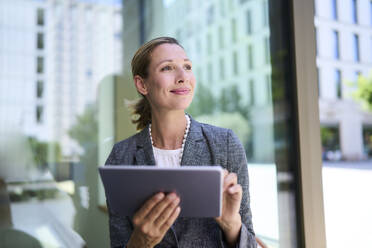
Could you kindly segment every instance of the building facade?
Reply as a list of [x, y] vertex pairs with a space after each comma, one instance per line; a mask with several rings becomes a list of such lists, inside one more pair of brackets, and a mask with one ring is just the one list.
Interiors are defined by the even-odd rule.
[[0, 1], [0, 32], [6, 34], [0, 38], [0, 50], [1, 58], [0, 62], [1, 126], [2, 133], [12, 128], [25, 135], [43, 141], [59, 141], [64, 157], [71, 157], [79, 152], [79, 146], [65, 134], [76, 121], [76, 117], [84, 112], [87, 105], [95, 102], [98, 83], [105, 75], [122, 72], [122, 40], [121, 36], [122, 22], [121, 1], [47, 0], [43, 1], [31, 0], [17, 0], [13, 1]]
[[[360, 74], [367, 76], [370, 74], [372, 67], [372, 1], [368, 0], [326, 0], [328, 1], [317, 0], [315, 3], [315, 24], [317, 36], [317, 62], [319, 82], [319, 99], [320, 121], [324, 130], [333, 130], [336, 136], [334, 144], [328, 147], [331, 156], [329, 157], [325, 154], [325, 159], [333, 159], [358, 160], [368, 158], [367, 150], [368, 142], [363, 136], [372, 128], [372, 114], [361, 109], [360, 105], [353, 100], [351, 94], [356, 87], [350, 83], [356, 81]], [[332, 157], [332, 152], [335, 153]]]

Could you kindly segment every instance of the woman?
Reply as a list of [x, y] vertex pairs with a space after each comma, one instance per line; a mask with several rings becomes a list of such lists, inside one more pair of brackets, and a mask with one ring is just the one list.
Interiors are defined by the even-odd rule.
[[219, 218], [177, 218], [180, 212], [179, 197], [173, 193], [166, 195], [161, 192], [149, 199], [136, 213], [132, 219], [118, 216], [109, 210], [111, 247], [118, 247], [201, 247], [256, 247], [255, 238], [252, 225], [249, 203], [247, 163], [244, 150], [238, 139], [232, 131], [197, 122], [185, 114], [185, 110], [190, 104], [194, 95], [195, 79], [192, 69], [192, 64], [181, 45], [175, 39], [167, 37], [161, 37], [152, 40], [142, 46], [135, 54], [132, 61], [132, 72], [135, 85], [142, 98], [134, 107], [134, 113], [140, 117], [134, 122], [141, 131], [133, 136], [116, 144], [105, 164], [173, 166], [174, 167], [186, 165], [221, 165], [225, 169], [222, 214]]

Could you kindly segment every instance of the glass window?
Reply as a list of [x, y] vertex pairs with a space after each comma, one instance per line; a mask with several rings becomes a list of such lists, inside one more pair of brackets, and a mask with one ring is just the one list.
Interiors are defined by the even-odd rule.
[[[71, 1], [66, 4], [62, 1], [24, 1], [0, 0], [0, 159], [0, 247], [69, 247], [73, 248], [92, 247], [109, 247], [107, 220], [107, 214], [99, 208], [97, 203], [98, 187], [97, 167], [99, 154], [98, 149], [98, 132], [97, 103], [99, 90], [117, 81], [122, 70], [123, 43], [122, 36], [114, 35], [122, 33], [123, 18], [121, 1]], [[89, 79], [85, 74], [89, 68], [92, 73]], [[6, 68], [11, 68], [14, 73], [7, 72]], [[85, 22], [85, 17], [89, 17], [89, 23]], [[2, 89], [6, 89], [6, 98]], [[50, 42], [47, 50], [46, 41]]]
[[235, 50], [233, 53], [233, 71], [235, 75], [239, 74], [239, 64], [238, 60], [239, 62], [238, 54]]
[[223, 80], [225, 79], [225, 65], [223, 57], [222, 59], [221, 57], [219, 61], [220, 69], [220, 79]]
[[44, 49], [44, 37], [43, 33], [37, 33], [37, 49]]
[[262, 4], [263, 16], [263, 26], [265, 27], [269, 25], [269, 18], [268, 1], [266, 0], [264, 0]]
[[211, 33], [208, 33], [207, 36], [207, 51], [208, 55], [211, 55], [213, 50], [212, 36]]
[[43, 93], [44, 89], [43, 81], [39, 80], [37, 82], [37, 94], [36, 92], [37, 98], [41, 98], [43, 97]]
[[255, 90], [254, 84], [255, 84], [253, 79], [250, 79], [248, 83], [249, 97], [249, 105], [251, 106], [255, 104], [255, 92], [254, 88]]
[[231, 27], [232, 41], [235, 42], [237, 41], [237, 23], [235, 18], [234, 17], [231, 21]]
[[224, 31], [223, 26], [219, 26], [218, 30], [219, 40], [219, 48], [222, 49], [224, 48]]
[[342, 97], [342, 75], [340, 70], [338, 69], [336, 69], [335, 72], [335, 79], [336, 91], [336, 95], [338, 99], [341, 99]]
[[249, 8], [246, 12], [246, 20], [247, 34], [250, 35], [252, 34], [252, 24], [251, 11]]
[[38, 123], [42, 123], [43, 121], [43, 106], [39, 105], [38, 105], [36, 109], [36, 122]]
[[207, 23], [208, 25], [212, 25], [214, 21], [214, 5], [211, 5], [207, 10]]
[[[5, 18], [0, 26], [1, 37], [9, 37], [17, 30], [22, 30], [22, 35], [32, 38], [29, 46], [13, 46], [12, 42], [0, 42], [0, 51], [9, 51], [0, 55], [0, 85], [12, 99], [11, 103], [0, 97], [1, 109], [4, 105], [8, 113], [0, 112], [0, 189], [7, 199], [0, 201], [1, 220], [11, 232], [13, 243], [26, 236], [35, 247], [110, 247], [108, 216], [105, 206], [105, 195], [97, 174], [97, 166], [104, 164], [113, 144], [135, 133], [135, 128], [128, 120], [128, 110], [122, 105], [122, 99], [136, 100], [138, 96], [131, 79], [130, 64], [131, 57], [123, 54], [133, 54], [141, 44], [155, 37], [164, 36], [176, 37], [189, 53], [197, 80], [197, 88], [192, 105], [187, 111], [197, 121], [232, 129], [239, 138], [246, 153], [250, 182], [251, 205], [257, 238], [269, 247], [282, 248], [299, 248], [303, 242], [301, 233], [302, 225], [301, 204], [296, 147], [297, 128], [294, 93], [295, 85], [291, 44], [293, 45], [290, 6], [289, 1], [273, 0], [250, 0], [241, 5], [239, 1], [211, 1], [219, 4], [212, 7], [210, 2], [196, 0], [182, 1], [169, 0], [157, 1], [75, 1], [72, 5], [59, 2], [1, 0], [0, 11], [4, 2], [11, 6], [9, 16], [24, 13], [23, 18]], [[244, 20], [248, 6], [251, 8], [251, 37], [247, 40]], [[21, 65], [32, 70], [19, 70], [20, 75], [15, 77], [1, 68], [17, 68]], [[197, 32], [186, 30], [194, 23], [201, 23]], [[267, 21], [271, 25], [262, 25], [262, 15]], [[39, 32], [39, 41], [35, 46], [35, 36]], [[41, 26], [47, 24], [48, 28], [40, 32]], [[38, 47], [44, 47], [40, 57]], [[264, 59], [268, 64], [259, 67]], [[257, 13], [257, 21], [252, 19]]]
[[372, 26], [372, 0], [369, 1], [369, 5], [370, 19], [370, 23]]
[[42, 57], [37, 57], [37, 67], [36, 69], [37, 73], [44, 73], [44, 58]]
[[[339, 15], [332, 26], [337, 27], [340, 37], [330, 27], [329, 21], [323, 18], [316, 18], [315, 26], [322, 32], [317, 38], [317, 42], [326, 50], [328, 45], [327, 32], [333, 32], [330, 47], [333, 51], [330, 58], [324, 58], [321, 49], [317, 55], [317, 64], [322, 75], [320, 82], [322, 96], [319, 100], [319, 115], [321, 131], [323, 167], [322, 171], [324, 208], [325, 214], [327, 247], [347, 247], [372, 246], [372, 240], [369, 236], [369, 232], [372, 228], [372, 221], [371, 204], [365, 201], [365, 195], [372, 195], [372, 185], [369, 179], [372, 175], [372, 169], [369, 155], [369, 136], [366, 125], [372, 117], [372, 112], [366, 111], [358, 101], [353, 96], [357, 86], [359, 70], [363, 68], [360, 64], [363, 53], [371, 50], [362, 46], [362, 37], [366, 32], [360, 30], [362, 23], [367, 24], [372, 21], [370, 13], [372, 9], [371, 0], [365, 1], [351, 0], [346, 4], [341, 0], [338, 4]], [[328, 6], [322, 1], [316, 1], [318, 13], [323, 13], [328, 10]], [[349, 211], [351, 215], [343, 220], [343, 226], [348, 226], [350, 230], [345, 230], [339, 223], [338, 216]], [[340, 62], [339, 57], [350, 53], [348, 61]], [[351, 230], [357, 235], [359, 239], [348, 239]], [[345, 23], [341, 18], [344, 13], [352, 25]], [[352, 207], [345, 205], [345, 199], [351, 199]], [[345, 192], [339, 196], [338, 192]], [[330, 70], [332, 63], [334, 68]], [[337, 101], [332, 100], [333, 96]], [[358, 224], [354, 221], [358, 219]]]
[[225, 14], [225, 6], [226, 8], [225, 4], [226, 2], [227, 1], [223, 0], [218, 1], [220, 2], [220, 14], [223, 18]]
[[37, 25], [42, 26], [44, 26], [45, 21], [44, 18], [45, 18], [44, 16], [45, 12], [44, 14], [44, 9], [38, 8], [37, 11]]
[[337, 1], [339, 0], [331, 0], [332, 6], [331, 8], [332, 12], [332, 18], [333, 20], [337, 20], [338, 18], [338, 6]]
[[371, 159], [372, 157], [372, 125], [365, 124], [364, 126], [363, 124], [363, 144], [364, 156], [369, 159]]
[[247, 52], [248, 66], [249, 69], [252, 70], [254, 66], [253, 55], [253, 46], [252, 44], [248, 44], [247, 48]]
[[333, 47], [334, 51], [333, 55], [334, 59], [340, 59], [340, 51], [339, 36], [339, 32], [335, 30], [333, 32]]
[[359, 39], [359, 35], [357, 34], [353, 34], [353, 47], [354, 57], [354, 61], [359, 62], [360, 60], [360, 54]]
[[352, 1], [351, 5], [352, 21], [355, 24], [359, 23], [358, 22], [358, 1], [356, 0], [350, 0]]
[[267, 37], [265, 37], [264, 40], [265, 57], [265, 62], [266, 64], [270, 64], [270, 39]]
[[208, 82], [213, 82], [213, 68], [211, 63], [208, 63], [207, 69], [208, 73], [207, 83]]

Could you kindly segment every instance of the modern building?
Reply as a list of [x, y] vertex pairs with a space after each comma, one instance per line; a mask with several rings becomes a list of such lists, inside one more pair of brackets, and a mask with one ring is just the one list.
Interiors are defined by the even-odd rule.
[[[372, 67], [372, 1], [368, 0], [315, 0], [315, 23], [317, 38], [317, 62], [319, 82], [319, 101], [320, 119], [321, 125], [325, 131], [333, 132], [335, 141], [330, 146], [324, 148], [331, 151], [329, 159], [334, 159], [357, 160], [367, 158], [366, 150], [367, 142], [363, 137], [367, 132], [371, 132], [372, 128], [372, 114], [362, 110], [360, 106], [351, 98], [351, 93], [355, 87], [349, 83], [356, 81], [359, 74], [366, 76], [370, 74]], [[332, 157], [332, 153], [336, 152]]]
[[61, 144], [63, 155], [68, 158], [79, 152], [78, 146], [66, 134], [69, 129], [75, 122], [77, 115], [82, 114], [87, 104], [95, 102], [98, 83], [105, 75], [122, 72], [122, 8], [121, 1], [95, 1], [73, 0], [66, 1], [54, 0], [39, 1], [35, 0], [0, 1], [0, 33], [8, 34], [0, 37], [0, 72], [1, 130], [5, 132], [10, 127], [15, 128], [27, 136], [32, 136], [42, 141], [57, 141]]
[[[229, 88], [236, 87], [241, 100], [236, 104], [250, 110], [251, 116], [260, 117], [252, 119], [245, 116], [250, 126], [250, 136], [247, 140], [251, 143], [243, 144], [250, 149], [248, 160], [260, 162], [274, 162], [274, 151], [273, 140], [274, 132], [272, 124], [273, 119], [272, 96], [270, 41], [269, 13], [267, 0], [257, 1], [227, 1], [223, 0], [197, 1], [171, 1], [167, 0], [163, 8], [164, 23], [172, 23], [165, 31], [171, 36], [175, 36], [185, 48], [193, 63], [193, 69], [198, 83], [208, 88], [213, 87], [212, 94], [218, 100]], [[177, 22], [171, 22], [181, 15], [184, 16]], [[152, 33], [156, 34], [158, 30], [150, 31], [150, 38]]]

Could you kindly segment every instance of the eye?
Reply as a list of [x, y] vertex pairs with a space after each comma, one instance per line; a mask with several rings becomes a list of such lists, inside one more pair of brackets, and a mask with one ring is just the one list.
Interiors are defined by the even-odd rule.
[[186, 70], [192, 70], [192, 65], [188, 64], [187, 64], [184, 66]]
[[169, 65], [167, 65], [163, 67], [162, 66], [161, 71], [167, 71], [172, 69], [173, 68]]

